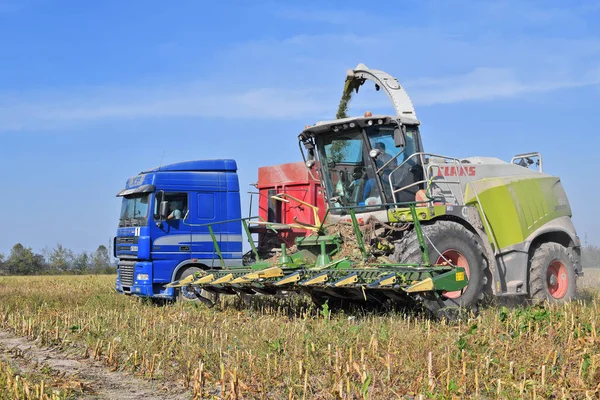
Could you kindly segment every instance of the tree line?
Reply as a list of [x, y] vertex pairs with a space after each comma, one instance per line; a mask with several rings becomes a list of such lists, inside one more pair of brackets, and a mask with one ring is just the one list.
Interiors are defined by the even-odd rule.
[[590, 244], [582, 246], [582, 263], [583, 267], [591, 268], [592, 267], [600, 267], [600, 247], [593, 245]]
[[116, 267], [112, 264], [110, 253], [106, 246], [101, 245], [93, 252], [89, 253], [85, 251], [76, 253], [58, 243], [53, 249], [44, 248], [39, 254], [33, 251], [31, 247], [25, 247], [21, 243], [17, 243], [12, 248], [9, 254], [6, 256], [0, 252], [0, 275], [36, 275], [77, 274], [111, 274], [116, 273]]
[[[26, 247], [18, 243], [13, 246], [8, 257], [0, 252], [0, 275], [22, 275], [65, 274], [116, 274], [116, 268], [111, 259], [110, 253], [106, 246], [101, 245], [93, 252], [89, 253], [85, 251], [77, 254], [58, 243], [54, 249], [45, 248], [39, 253], [34, 252], [30, 247]], [[600, 247], [593, 245], [583, 245], [582, 250], [582, 265], [586, 268], [600, 267]]]

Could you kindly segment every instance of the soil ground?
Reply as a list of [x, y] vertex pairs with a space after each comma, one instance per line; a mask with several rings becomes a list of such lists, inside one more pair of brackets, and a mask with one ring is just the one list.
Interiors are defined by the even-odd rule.
[[160, 400], [167, 399], [182, 400], [192, 398], [191, 393], [178, 390], [174, 391], [166, 386], [133, 377], [121, 372], [111, 372], [104, 365], [89, 358], [78, 357], [56, 348], [40, 348], [36, 343], [0, 330], [0, 358], [23, 373], [51, 375], [75, 392], [81, 394], [76, 398], [83, 399], [113, 399], [127, 400], [131, 399]]

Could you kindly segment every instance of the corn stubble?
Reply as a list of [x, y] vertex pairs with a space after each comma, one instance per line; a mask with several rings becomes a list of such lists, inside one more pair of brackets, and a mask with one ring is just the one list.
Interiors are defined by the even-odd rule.
[[[174, 390], [189, 389], [192, 398], [329, 399], [348, 398], [460, 398], [480, 396], [486, 398], [597, 398], [600, 393], [600, 343], [597, 320], [600, 292], [595, 289], [600, 283], [600, 273], [590, 271], [585, 281], [594, 288], [583, 290], [582, 299], [562, 306], [515, 308], [491, 307], [474, 316], [452, 323], [432, 321], [415, 314], [332, 313], [326, 309], [315, 309], [305, 298], [298, 296], [285, 300], [261, 298], [251, 302], [226, 300], [215, 310], [192, 304], [173, 304], [160, 307], [114, 293], [114, 276], [63, 277], [0, 277], [0, 326], [44, 345], [72, 349], [106, 364], [111, 370], [131, 373], [146, 379], [172, 383]], [[0, 390], [10, 390], [16, 380], [7, 373], [7, 366], [0, 364]]]

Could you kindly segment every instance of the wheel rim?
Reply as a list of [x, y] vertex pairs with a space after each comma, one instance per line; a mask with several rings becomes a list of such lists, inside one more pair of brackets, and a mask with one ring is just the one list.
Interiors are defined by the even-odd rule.
[[562, 298], [567, 294], [569, 280], [566, 267], [563, 262], [559, 260], [554, 260], [549, 266], [547, 270], [547, 286], [549, 293], [553, 298], [558, 299]]
[[[444, 252], [439, 256], [436, 262], [437, 265], [448, 265], [449, 263], [455, 266], [464, 268], [467, 278], [471, 277], [470, 276], [470, 272], [468, 262], [465, 256], [457, 250], [451, 249]], [[450, 292], [443, 292], [444, 297], [452, 299], [455, 299], [461, 296], [466, 287], [461, 290]]]
[[192, 300], [196, 298], [195, 293], [193, 289], [191, 289], [191, 286], [183, 286], [185, 287], [181, 287], [181, 295], [186, 298]]

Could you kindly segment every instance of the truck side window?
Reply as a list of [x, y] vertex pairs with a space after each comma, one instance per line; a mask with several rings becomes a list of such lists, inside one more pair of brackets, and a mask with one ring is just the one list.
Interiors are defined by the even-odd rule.
[[155, 220], [159, 220], [159, 209], [161, 201], [168, 201], [169, 205], [170, 213], [168, 219], [184, 219], [188, 211], [188, 194], [184, 192], [172, 192], [174, 193], [165, 192], [164, 197], [159, 194], [157, 194], [154, 206], [154, 216]]

